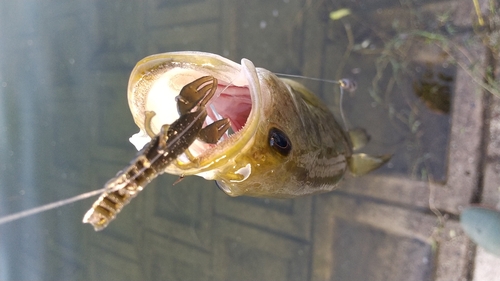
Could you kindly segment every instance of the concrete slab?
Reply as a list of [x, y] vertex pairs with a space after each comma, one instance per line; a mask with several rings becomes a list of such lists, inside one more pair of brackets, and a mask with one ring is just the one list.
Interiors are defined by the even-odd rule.
[[[482, 185], [480, 189], [482, 192], [479, 197], [479, 203], [480, 205], [500, 210], [500, 100], [497, 96], [490, 93], [486, 93], [488, 102], [484, 122], [487, 127], [484, 140], [485, 150], [482, 175]], [[485, 280], [500, 280], [500, 258], [489, 253], [479, 246], [475, 246], [473, 260], [473, 272], [472, 276], [474, 281]], [[496, 81], [500, 81], [500, 72], [498, 72], [498, 67], [500, 63], [496, 61], [497, 74], [496, 75]], [[498, 53], [496, 57], [498, 60]]]
[[313, 280], [461, 280], [465, 278], [467, 271], [467, 263], [464, 257], [466, 253], [466, 240], [457, 222], [444, 220], [440, 222], [433, 214], [425, 214], [404, 209], [366, 198], [362, 199], [356, 196], [341, 194], [334, 194], [317, 198], [314, 244], [313, 271]]
[[[455, 81], [455, 90], [452, 109], [452, 123], [448, 153], [448, 169], [447, 180], [445, 186], [435, 185], [435, 203], [437, 208], [456, 214], [460, 212], [461, 208], [468, 205], [477, 187], [479, 174], [478, 167], [481, 156], [481, 144], [483, 124], [483, 88], [473, 81], [482, 76], [480, 70], [487, 66], [483, 63], [485, 55], [484, 48], [480, 42], [467, 44], [463, 49], [458, 49], [454, 55], [458, 65]], [[454, 39], [454, 44], [461, 44], [471, 36], [470, 34], [463, 37]], [[459, 50], [465, 50], [467, 57], [462, 53], [458, 53]], [[475, 58], [471, 62], [470, 58]]]
[[481, 198], [481, 203], [482, 205], [494, 208], [500, 211], [500, 163], [496, 158], [490, 162], [486, 164], [484, 175], [483, 187], [482, 191], [483, 191]]
[[476, 254], [474, 262], [474, 266], [473, 281], [494, 280], [500, 280], [500, 258], [487, 252], [481, 248], [477, 248]]

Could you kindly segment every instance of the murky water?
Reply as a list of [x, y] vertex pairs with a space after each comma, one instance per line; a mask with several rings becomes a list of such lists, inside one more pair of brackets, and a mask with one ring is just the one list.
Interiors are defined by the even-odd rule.
[[[357, 92], [344, 96], [344, 110], [350, 126], [366, 128], [372, 139], [364, 151], [375, 154], [394, 153], [388, 165], [374, 173], [377, 177], [396, 178], [413, 182], [446, 181], [447, 157], [450, 127], [450, 107], [453, 97], [456, 68], [439, 48], [423, 43], [410, 31], [432, 27], [418, 25], [415, 21], [427, 17], [432, 21], [431, 4], [401, 5], [399, 1], [376, 1], [369, 5], [354, 1], [334, 2], [286, 0], [266, 1], [164, 1], [160, 0], [119, 2], [85, 1], [0, 1], [0, 217], [100, 188], [136, 154], [128, 138], [137, 131], [127, 106], [126, 89], [130, 72], [137, 61], [150, 54], [171, 51], [196, 50], [217, 53], [237, 61], [244, 56], [256, 65], [280, 73], [297, 74], [326, 79], [354, 78], [358, 84]], [[341, 186], [338, 193], [291, 200], [276, 200], [227, 197], [211, 182], [191, 177], [172, 187], [177, 177], [166, 175], [154, 181], [104, 231], [96, 233], [91, 226], [80, 223], [95, 197], [0, 226], [0, 280], [160, 280], [320, 280], [329, 264], [321, 262], [325, 250], [339, 254], [348, 248], [344, 262], [335, 261], [332, 275], [347, 280], [359, 280], [375, 272], [392, 272], [393, 276], [414, 276], [405, 280], [424, 280], [433, 273], [431, 245], [412, 236], [393, 235], [387, 225], [375, 230], [376, 221], [369, 223], [350, 220], [349, 214], [357, 208], [369, 208], [360, 201], [366, 197]], [[333, 84], [301, 80], [324, 99], [334, 112], [338, 113], [338, 87]], [[373, 260], [388, 255], [407, 256], [398, 264], [407, 270], [399, 272], [395, 265]], [[329, 12], [349, 7], [352, 14], [335, 21], [328, 18]], [[335, 224], [333, 220], [339, 207], [346, 211]], [[381, 273], [371, 280], [397, 280]], [[372, 177], [361, 184], [373, 190]], [[344, 230], [334, 235], [329, 232], [336, 227]], [[332, 242], [323, 247], [321, 238]], [[434, 221], [426, 212], [425, 220]]]

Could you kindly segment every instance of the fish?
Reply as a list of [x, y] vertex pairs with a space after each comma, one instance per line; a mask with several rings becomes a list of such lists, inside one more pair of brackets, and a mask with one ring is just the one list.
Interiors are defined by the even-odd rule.
[[[231, 127], [214, 145], [197, 139], [182, 153], [178, 155], [175, 163], [166, 166], [164, 172], [182, 177], [193, 175], [216, 181], [218, 187], [229, 196], [246, 196], [272, 198], [290, 198], [327, 192], [336, 188], [348, 171], [355, 176], [363, 175], [381, 166], [392, 158], [390, 154], [374, 156], [355, 152], [365, 141], [358, 142], [360, 130], [346, 131], [336, 121], [333, 114], [320, 99], [301, 84], [293, 80], [280, 78], [269, 70], [256, 67], [250, 60], [243, 58], [239, 64], [216, 54], [200, 52], [173, 52], [151, 55], [138, 62], [131, 74], [128, 86], [128, 104], [135, 123], [140, 131], [129, 139], [139, 149], [157, 135], [164, 124], [170, 124], [180, 117], [172, 100], [183, 86], [201, 77], [209, 76], [217, 79], [216, 92], [206, 105], [207, 117], [205, 123], [228, 119]], [[155, 116], [150, 119], [150, 128], [146, 128], [147, 112], [154, 112]]]
[[[85, 215], [83, 219], [83, 223], [90, 223], [96, 231], [104, 229], [116, 216], [122, 209], [133, 198], [149, 183], [155, 178], [164, 172], [165, 168], [177, 159], [197, 138], [207, 143], [216, 143], [229, 128], [229, 119], [221, 119], [203, 127], [207, 114], [205, 105], [213, 96], [216, 90], [217, 80], [213, 77], [205, 76], [197, 79], [183, 87], [176, 98], [179, 118], [170, 124], [164, 124], [159, 132], [138, 153], [129, 166], [122, 170], [113, 178], [105, 184], [105, 190]], [[145, 129], [150, 133], [150, 119], [155, 116], [155, 112], [146, 112], [147, 117], [144, 122]]]

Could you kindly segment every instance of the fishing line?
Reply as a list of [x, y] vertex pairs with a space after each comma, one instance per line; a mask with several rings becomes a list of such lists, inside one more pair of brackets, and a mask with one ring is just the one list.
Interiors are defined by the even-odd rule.
[[[216, 118], [217, 119], [219, 120], [225, 118], [222, 116], [218, 113], [213, 105], [213, 102], [210, 102], [210, 107]], [[218, 93], [217, 93], [214, 95], [216, 96], [211, 99], [214, 100], [218, 98], [221, 94], [231, 86], [234, 85], [232, 81], [230, 81], [229, 84]]]
[[[100, 189], [84, 193], [70, 198], [64, 199], [51, 203], [30, 209], [9, 215], [0, 217], [0, 225], [26, 217], [60, 207], [78, 201], [101, 194], [105, 192], [113, 192], [120, 188], [120, 186], [114, 188], [110, 188], [106, 186]], [[198, 118], [200, 118], [203, 113], [204, 112], [200, 112], [196, 117], [194, 121], [187, 125], [179, 134], [175, 135], [167, 145], [165, 149], [169, 149], [178, 139], [190, 129]], [[163, 154], [158, 154], [152, 159], [152, 163], [158, 160]], [[141, 174], [147, 168], [142, 168], [136, 176]], [[136, 179], [134, 177], [128, 180]]]
[[343, 111], [343, 107], [342, 105], [344, 92], [343, 89], [342, 85], [341, 83], [340, 90], [340, 96], [339, 100], [340, 108], [340, 112], [344, 127], [344, 130], [347, 131], [349, 130], [347, 124]]
[[[216, 120], [211, 120], [214, 122], [217, 120], [223, 119], [224, 117], [218, 113], [213, 104], [211, 101], [209, 106], [212, 111]], [[225, 86], [220, 92], [215, 94], [215, 97], [212, 98], [213, 101], [222, 95], [224, 91], [228, 89], [230, 86], [234, 85], [233, 82], [233, 80], [231, 80], [228, 85]], [[229, 136], [229, 131], [225, 131], [227, 132], [221, 137], [221, 140], [227, 138], [225, 137]], [[209, 116], [207, 117], [211, 119], [211, 117]]]
[[300, 78], [309, 80], [313, 81], [317, 81], [331, 83], [336, 84], [340, 84], [342, 83], [338, 80], [333, 80], [317, 78], [310, 77], [298, 75], [287, 74], [279, 73], [274, 73], [278, 76], [288, 77], [293, 78]]
[[339, 79], [340, 89], [340, 111], [344, 126], [345, 131], [349, 131], [346, 120], [344, 116], [343, 110], [342, 103], [344, 93], [344, 89], [352, 93], [353, 92], [357, 89], [357, 83], [353, 80], [345, 78], [344, 78], [340, 80]]
[[[122, 187], [120, 186], [114, 188], [110, 188], [106, 186], [100, 189], [88, 192], [66, 199], [61, 200], [51, 203], [30, 209], [9, 215], [0, 217], [0, 225], [16, 220], [32, 215], [36, 214], [60, 207], [78, 201], [107, 192], [113, 192]], [[167, 143], [166, 149], [178, 140], [187, 130], [191, 128], [196, 120], [201, 116], [203, 112], [200, 112], [196, 117], [194, 121], [189, 124], [181, 132], [173, 137], [171, 142]], [[153, 158], [151, 162], [153, 163], [159, 159], [163, 154], [158, 154]], [[147, 168], [142, 168], [136, 175], [136, 176], [142, 173]], [[129, 181], [135, 179], [135, 177], [129, 179]]]
[[0, 225], [16, 220], [32, 215], [36, 214], [53, 209], [78, 201], [97, 195], [104, 192], [107, 188], [103, 188], [88, 192], [69, 198], [57, 201], [58, 202], [51, 203], [30, 209], [9, 215], [0, 217]]
[[343, 103], [344, 89], [349, 91], [352, 92], [356, 89], [356, 84], [353, 80], [344, 78], [345, 79], [337, 80], [333, 80], [317, 78], [310, 77], [298, 75], [287, 74], [279, 73], [274, 73], [278, 76], [296, 78], [306, 79], [307, 80], [323, 82], [335, 84], [339, 84], [340, 92], [339, 104], [340, 106], [340, 113], [344, 128], [345, 132], [349, 130], [345, 116], [343, 111], [343, 107], [342, 105]]

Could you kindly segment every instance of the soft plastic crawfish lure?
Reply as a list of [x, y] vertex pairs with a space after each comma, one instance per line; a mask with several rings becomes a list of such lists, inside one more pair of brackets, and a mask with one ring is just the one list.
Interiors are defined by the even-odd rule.
[[[204, 76], [184, 86], [176, 99], [177, 107], [180, 117], [170, 125], [164, 124], [160, 131], [142, 150], [138, 152], [137, 157], [131, 161], [130, 165], [121, 171], [104, 185], [106, 189], [83, 218], [83, 222], [92, 224], [96, 231], [104, 229], [115, 217], [117, 213], [149, 183], [160, 174], [164, 173], [165, 168], [170, 165], [183, 165], [175, 160], [184, 153], [190, 155], [187, 150], [196, 139], [209, 143], [215, 144], [230, 127], [229, 119], [225, 118], [216, 121], [207, 126], [203, 127], [207, 114], [205, 106], [214, 95], [217, 88], [217, 79], [211, 76]], [[155, 114], [149, 111], [145, 123], [148, 133], [152, 132], [150, 125], [151, 119]]]

